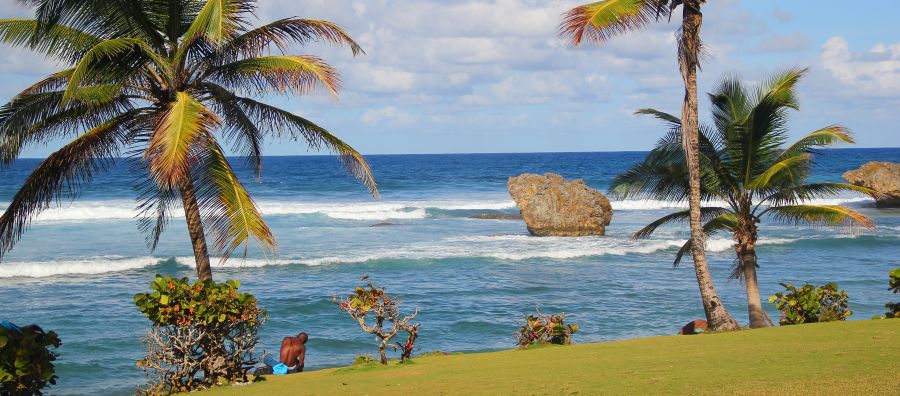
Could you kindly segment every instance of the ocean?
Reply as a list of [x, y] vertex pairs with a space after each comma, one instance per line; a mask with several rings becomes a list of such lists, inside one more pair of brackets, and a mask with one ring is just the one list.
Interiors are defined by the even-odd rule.
[[[261, 332], [261, 349], [276, 352], [282, 337], [304, 331], [310, 334], [307, 370], [350, 364], [357, 354], [377, 353], [374, 341], [332, 303], [332, 297], [350, 293], [365, 273], [400, 298], [404, 312], [420, 308], [418, 351], [474, 352], [514, 348], [514, 332], [539, 303], [543, 312], [566, 312], [568, 321], [581, 326], [574, 342], [581, 343], [675, 334], [685, 322], [704, 317], [691, 264], [672, 268], [673, 257], [688, 235], [686, 227], [667, 227], [648, 240], [630, 241], [629, 234], [680, 205], [650, 201], [613, 201], [614, 215], [605, 237], [549, 238], [530, 237], [522, 221], [471, 219], [471, 215], [518, 213], [506, 190], [506, 178], [525, 172], [558, 174], [579, 179], [604, 192], [615, 175], [645, 156], [642, 152], [602, 152], [592, 153], [369, 155], [382, 195], [377, 201], [343, 172], [335, 158], [327, 156], [265, 157], [262, 178], [257, 183], [241, 160], [233, 163], [262, 210], [279, 241], [278, 256], [266, 258], [252, 248], [246, 261], [239, 257], [213, 269], [216, 280], [239, 279], [244, 290], [254, 293], [271, 317]], [[0, 265], [0, 318], [20, 324], [36, 323], [59, 334], [63, 341], [57, 366], [60, 379], [52, 394], [131, 394], [145, 378], [135, 363], [145, 351], [141, 339], [150, 323], [134, 307], [132, 295], [146, 290], [155, 274], [195, 278], [191, 248], [182, 216], [174, 218], [155, 252], [150, 252], [136, 226], [134, 178], [122, 161], [92, 182], [76, 199], [43, 213]], [[850, 205], [877, 220], [877, 232], [762, 224], [760, 233], [759, 280], [763, 298], [781, 290], [779, 283], [834, 282], [848, 291], [854, 320], [865, 320], [884, 311], [883, 305], [890, 300], [887, 272], [900, 264], [900, 209], [876, 209], [868, 196], [848, 195], [819, 202]], [[728, 235], [718, 235], [707, 243], [716, 287], [729, 310], [741, 323], [748, 321], [742, 284], [727, 278], [735, 258]], [[900, 161], [900, 149], [829, 149], [816, 157], [814, 181], [839, 181], [842, 173], [870, 161]], [[23, 159], [0, 172], [0, 206], [5, 207], [39, 160]], [[764, 306], [776, 321], [779, 313], [765, 301]]]

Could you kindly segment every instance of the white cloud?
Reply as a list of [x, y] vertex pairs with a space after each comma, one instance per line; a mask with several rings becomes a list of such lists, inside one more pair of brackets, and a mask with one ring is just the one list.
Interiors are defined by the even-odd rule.
[[360, 120], [367, 125], [374, 125], [386, 122], [391, 122], [396, 125], [410, 125], [416, 123], [417, 119], [412, 115], [401, 110], [394, 106], [388, 106], [382, 108], [366, 110], [363, 114]]
[[831, 73], [834, 78], [859, 94], [900, 97], [900, 43], [890, 44], [883, 44], [879, 43], [866, 52], [851, 52], [848, 41], [841, 36], [831, 37], [824, 45], [821, 55], [821, 60], [823, 68]]

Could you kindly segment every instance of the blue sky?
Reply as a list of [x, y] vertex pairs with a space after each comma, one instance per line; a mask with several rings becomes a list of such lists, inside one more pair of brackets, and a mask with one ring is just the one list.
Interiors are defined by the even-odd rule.
[[[310, 0], [260, 0], [259, 23], [290, 16], [331, 20], [345, 27], [364, 47], [368, 55], [354, 58], [348, 50], [316, 45], [291, 51], [321, 55], [343, 72], [344, 89], [338, 101], [324, 93], [298, 98], [272, 97], [265, 100], [316, 121], [365, 153], [433, 153], [648, 150], [663, 132], [657, 123], [631, 115], [637, 108], [652, 107], [677, 113], [683, 92], [675, 61], [674, 23], [656, 23], [641, 33], [616, 38], [603, 47], [570, 48], [554, 34], [561, 14], [580, 1], [526, 0]], [[802, 111], [793, 115], [791, 126], [794, 137], [837, 122], [853, 129], [859, 147], [900, 147], [900, 30], [895, 17], [900, 14], [900, 1], [871, 0], [854, 14], [821, 1], [710, 0], [705, 7], [702, 35], [708, 50], [700, 80], [700, 92], [710, 91], [722, 73], [737, 73], [751, 83], [785, 67], [810, 67], [810, 71], [800, 87]], [[0, 98], [5, 102], [23, 88], [60, 67], [24, 51], [5, 47], [0, 62]], [[305, 154], [309, 150], [301, 143], [270, 142], [264, 153], [268, 155]], [[3, 17], [28, 16], [29, 12], [8, 0], [0, 0]], [[43, 157], [60, 144], [29, 148], [24, 156]], [[700, 118], [706, 118], [706, 101], [702, 101]]]

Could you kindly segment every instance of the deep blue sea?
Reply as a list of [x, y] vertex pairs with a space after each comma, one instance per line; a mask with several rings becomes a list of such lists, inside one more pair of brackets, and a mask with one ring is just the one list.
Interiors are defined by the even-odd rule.
[[[703, 316], [691, 265], [672, 269], [672, 258], [687, 236], [685, 228], [665, 228], [650, 240], [630, 241], [627, 235], [679, 205], [644, 201], [613, 202], [614, 215], [606, 237], [566, 238], [530, 238], [522, 221], [469, 219], [477, 213], [517, 213], [506, 191], [506, 178], [524, 172], [555, 172], [569, 178], [580, 178], [604, 192], [611, 178], [645, 155], [639, 152], [569, 153], [369, 156], [383, 197], [372, 200], [364, 188], [345, 175], [332, 156], [266, 157], [261, 180], [257, 184], [246, 169], [239, 171], [279, 240], [278, 256], [267, 259], [254, 250], [246, 261], [235, 259], [213, 270], [217, 280], [240, 279], [245, 289], [257, 295], [271, 317], [261, 334], [263, 349], [276, 350], [282, 336], [304, 331], [310, 334], [308, 370], [349, 364], [357, 354], [376, 352], [374, 341], [334, 307], [331, 296], [349, 293], [364, 273], [400, 296], [405, 311], [420, 307], [421, 334], [417, 345], [421, 351], [484, 351], [515, 347], [514, 330], [539, 303], [545, 312], [564, 311], [581, 327], [575, 342], [593, 342], [676, 333], [684, 323]], [[195, 278], [189, 241], [182, 217], [174, 219], [155, 253], [149, 251], [136, 225], [133, 179], [125, 163], [97, 177], [79, 198], [43, 213], [0, 266], [0, 318], [23, 324], [35, 323], [58, 332], [63, 341], [57, 366], [60, 379], [52, 394], [130, 394], [145, 379], [135, 364], [145, 350], [140, 340], [149, 324], [132, 303], [133, 294], [146, 290], [155, 273]], [[849, 205], [875, 218], [878, 231], [855, 233], [839, 230], [763, 224], [759, 249], [760, 283], [764, 298], [780, 290], [779, 282], [837, 282], [849, 292], [854, 319], [865, 320], [881, 312], [892, 296], [887, 289], [887, 272], [900, 264], [900, 209], [875, 209], [866, 196], [850, 195], [822, 201]], [[727, 279], [734, 258], [729, 236], [721, 235], [709, 240], [710, 259], [717, 287], [730, 312], [743, 323], [747, 320], [742, 284]], [[871, 160], [900, 162], [900, 149], [830, 149], [817, 157], [814, 180], [838, 181], [842, 173]], [[5, 206], [38, 160], [21, 160], [0, 172], [0, 206]], [[764, 303], [773, 318], [779, 318], [772, 305]]]

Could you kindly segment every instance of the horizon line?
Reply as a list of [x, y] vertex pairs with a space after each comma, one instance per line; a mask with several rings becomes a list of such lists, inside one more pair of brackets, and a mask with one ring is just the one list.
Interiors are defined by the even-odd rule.
[[[377, 156], [400, 155], [414, 156], [415, 155], [473, 155], [477, 154], [482, 155], [513, 154], [578, 154], [601, 153], [637, 153], [648, 152], [651, 150], [610, 150], [608, 151], [532, 151], [510, 152], [446, 152], [424, 153], [375, 153], [361, 154], [364, 156]], [[340, 154], [332, 153], [317, 153], [313, 154], [286, 154], [264, 155], [262, 157], [296, 157], [307, 156], [316, 157], [335, 156]], [[833, 147], [818, 150], [848, 150], [871, 149], [900, 149], [900, 147]], [[48, 157], [18, 157], [17, 159], [45, 159]], [[227, 158], [241, 158], [246, 156], [230, 155]], [[128, 157], [115, 157], [115, 159], [122, 159]]]

